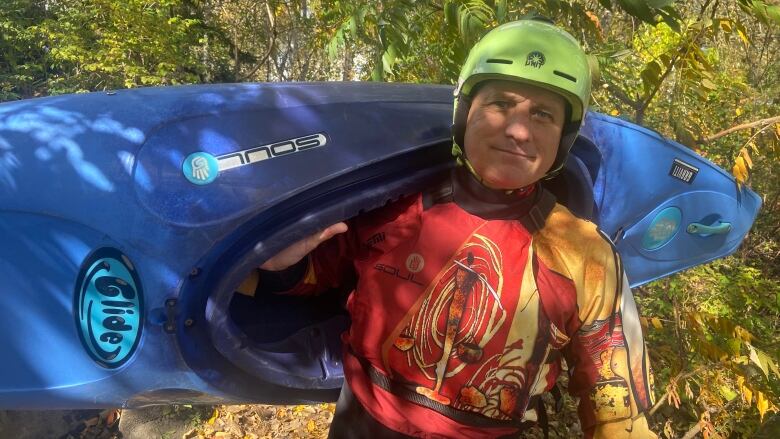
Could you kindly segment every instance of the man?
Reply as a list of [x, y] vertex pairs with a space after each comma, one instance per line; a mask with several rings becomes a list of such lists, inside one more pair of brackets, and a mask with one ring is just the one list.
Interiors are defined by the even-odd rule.
[[570, 377], [569, 392], [579, 398], [579, 414], [586, 437], [654, 437], [643, 414], [652, 404], [649, 367], [635, 306], [617, 253], [595, 225], [575, 217], [538, 183], [561, 169], [587, 110], [591, 79], [586, 56], [571, 35], [543, 21], [525, 20], [502, 25], [486, 35], [470, 52], [457, 85], [453, 129], [454, 153], [459, 165], [440, 185], [344, 223], [339, 223], [284, 250], [262, 265], [261, 283], [288, 294], [313, 294], [357, 277], [347, 305], [353, 324], [343, 336], [345, 382], [331, 429], [331, 437], [510, 437], [546, 417], [539, 395], [554, 388], [565, 358]]

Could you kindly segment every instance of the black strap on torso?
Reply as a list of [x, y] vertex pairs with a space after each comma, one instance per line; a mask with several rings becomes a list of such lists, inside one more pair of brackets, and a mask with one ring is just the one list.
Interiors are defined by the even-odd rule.
[[421, 395], [415, 391], [415, 385], [398, 381], [390, 378], [371, 364], [368, 360], [349, 349], [351, 355], [359, 361], [373, 384], [403, 399], [437, 412], [462, 424], [483, 428], [518, 428], [524, 431], [535, 424], [529, 421], [521, 421], [520, 419], [504, 420], [493, 419], [479, 414], [454, 409], [453, 407], [445, 405]]

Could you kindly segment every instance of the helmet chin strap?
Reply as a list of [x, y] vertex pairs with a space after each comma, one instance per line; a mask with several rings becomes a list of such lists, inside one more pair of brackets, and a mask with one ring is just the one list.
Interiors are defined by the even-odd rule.
[[458, 147], [459, 154], [456, 155], [456, 161], [458, 166], [464, 166], [474, 178], [478, 182], [483, 186], [488, 189], [496, 191], [500, 191], [507, 195], [510, 195], [514, 193], [524, 193], [535, 184], [535, 182], [527, 186], [513, 189], [498, 189], [490, 187], [478, 173], [465, 155], [465, 151], [463, 151]]

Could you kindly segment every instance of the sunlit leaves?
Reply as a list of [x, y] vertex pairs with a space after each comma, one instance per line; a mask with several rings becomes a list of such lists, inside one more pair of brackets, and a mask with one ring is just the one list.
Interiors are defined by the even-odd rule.
[[736, 159], [734, 165], [732, 169], [732, 173], [736, 179], [736, 183], [740, 186], [745, 184], [750, 176], [751, 162], [747, 161], [750, 159], [746, 149], [742, 148], [740, 154]]
[[327, 46], [328, 56], [331, 61], [336, 59], [338, 53], [339, 47], [344, 45], [344, 30], [340, 28], [335, 33], [333, 37], [330, 41]]
[[62, 70], [69, 70], [69, 74], [53, 78], [51, 87], [62, 92], [75, 91], [82, 88], [97, 89], [197, 82], [199, 66], [194, 51], [189, 49], [198, 41], [199, 35], [195, 29], [200, 21], [177, 14], [183, 6], [180, 1], [171, 0], [161, 4], [138, 0], [115, 2], [107, 0], [70, 0], [53, 4], [50, 10], [58, 19], [43, 21], [39, 28], [51, 48], [50, 55], [53, 62]]
[[666, 390], [667, 398], [667, 403], [675, 408], [679, 409], [681, 400], [678, 391], [678, 385], [676, 380], [672, 380], [667, 386]]
[[721, 384], [718, 388], [720, 394], [724, 399], [725, 401], [730, 402], [735, 398], [739, 396], [732, 388], [725, 384]]
[[672, 439], [676, 437], [672, 424], [672, 420], [670, 419], [665, 422], [663, 429], [663, 432], [664, 436], [668, 439]]
[[210, 417], [207, 421], [207, 424], [212, 425], [214, 424], [219, 416], [220, 413], [219, 413], [218, 409], [215, 408], [213, 411], [212, 415]]
[[499, 23], [503, 23], [507, 21], [507, 0], [498, 0], [494, 3], [496, 4], [495, 11], [495, 17]]
[[[745, 377], [739, 376], [736, 381], [738, 389], [742, 397], [743, 402], [748, 405], [755, 405], [761, 419], [761, 421], [766, 413], [773, 405], [769, 400], [764, 392], [757, 390], [755, 391], [748, 385]], [[755, 401], [753, 400], [755, 395]]]
[[29, 97], [40, 93], [41, 79], [46, 73], [46, 47], [41, 42], [41, 36], [34, 20], [45, 12], [41, 4], [23, 0], [5, 0], [0, 10], [0, 101]]
[[458, 17], [459, 33], [466, 43], [473, 42], [479, 38], [486, 28], [490, 25], [493, 20], [493, 10], [485, 1], [477, 0], [466, 0], [459, 6]]
[[628, 13], [648, 23], [652, 24], [656, 24], [655, 15], [657, 14], [657, 10], [674, 3], [674, 0], [617, 0], [617, 3]]
[[660, 85], [661, 81], [661, 77], [664, 71], [664, 68], [658, 61], [654, 60], [646, 64], [640, 75], [643, 81], [643, 85], [646, 92], [650, 92], [652, 89], [656, 88]]
[[759, 0], [739, 0], [739, 4], [744, 10], [749, 11], [757, 17], [762, 22], [766, 24], [772, 24], [780, 27], [780, 6], [774, 2]]
[[749, 357], [750, 361], [760, 368], [764, 374], [766, 379], [770, 379], [770, 371], [774, 374], [776, 378], [780, 378], [780, 372], [778, 369], [777, 362], [769, 355], [748, 343], [747, 344], [749, 351]]
[[750, 38], [749, 38], [746, 30], [742, 24], [738, 23], [737, 24], [736, 29], [739, 37], [742, 41], [746, 47], [750, 45]]
[[[771, 316], [780, 311], [776, 298], [780, 291], [780, 284], [776, 280], [764, 279], [758, 270], [737, 264], [733, 258], [717, 261], [713, 266], [699, 267], [683, 276], [661, 282], [647, 293], [644, 309], [647, 324], [655, 315], [664, 323], [663, 328], [644, 332], [649, 339], [656, 371], [661, 364], [672, 369], [671, 383], [676, 374], [685, 378], [676, 378], [678, 383], [670, 388], [673, 392], [666, 400], [673, 407], [679, 397], [680, 411], [689, 413], [691, 406], [686, 401], [713, 409], [711, 423], [716, 426], [743, 424], [754, 417], [756, 423], [768, 413], [774, 411], [780, 384], [778, 370], [774, 319], [757, 317], [762, 314]], [[669, 301], [663, 296], [668, 293], [680, 300], [676, 308], [669, 308]], [[682, 369], [675, 369], [680, 355], [684, 355], [689, 365]], [[666, 322], [673, 309], [677, 310], [679, 321]]]
[[749, 387], [745, 385], [745, 377], [741, 376], [738, 376], [736, 381], [738, 389], [742, 397], [742, 401], [748, 405], [752, 403], [753, 399], [753, 391]]
[[409, 41], [417, 36], [415, 31], [418, 27], [411, 17], [415, 13], [414, 4], [411, 0], [396, 0], [387, 2], [345, 3], [337, 3], [329, 13], [336, 17], [343, 17], [339, 26], [328, 43], [328, 56], [332, 60], [338, 56], [338, 52], [344, 48], [348, 38], [352, 43], [368, 46], [372, 53], [371, 57], [371, 79], [377, 81], [384, 80], [386, 75], [394, 74], [395, 65], [400, 59], [409, 54]]
[[599, 18], [594, 12], [590, 11], [585, 11], [585, 14], [590, 22], [594, 24], [593, 25], [596, 30], [598, 35], [602, 38], [603, 38], [603, 29], [601, 24], [601, 20]]

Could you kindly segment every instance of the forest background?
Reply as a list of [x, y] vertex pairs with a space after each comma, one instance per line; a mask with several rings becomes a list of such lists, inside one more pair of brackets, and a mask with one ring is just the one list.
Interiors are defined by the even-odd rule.
[[[594, 1], [535, 0], [523, 1], [475, 0], [285, 0], [0, 0], [0, 102], [56, 94], [148, 86], [255, 81], [363, 80], [453, 84], [469, 48], [491, 27], [533, 13], [545, 14], [578, 38], [590, 55], [594, 79], [591, 108], [647, 126], [683, 144], [734, 174], [738, 185], [748, 184], [763, 197], [764, 206], [750, 234], [736, 254], [635, 289], [654, 370], [658, 402], [650, 418], [655, 430], [667, 437], [776, 437], [780, 399], [780, 169], [780, 9], [776, 0], [740, 0], [602, 0]], [[0, 143], [0, 161], [6, 159]]]

